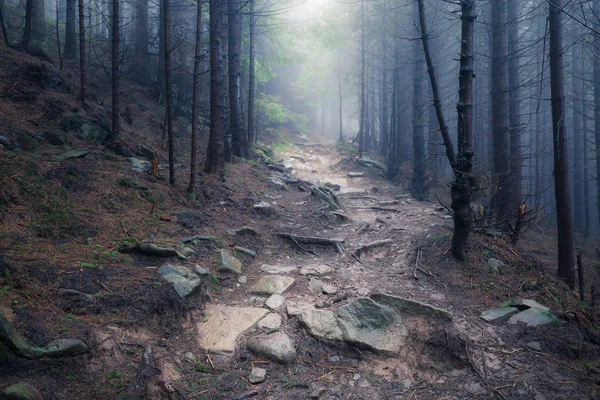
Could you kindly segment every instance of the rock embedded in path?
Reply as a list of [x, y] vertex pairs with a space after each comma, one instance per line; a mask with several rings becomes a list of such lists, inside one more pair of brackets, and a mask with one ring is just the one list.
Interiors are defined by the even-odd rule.
[[527, 342], [525, 346], [531, 350], [541, 352], [541, 345], [539, 342], [535, 341], [533, 342]]
[[314, 337], [340, 341], [343, 340], [343, 335], [342, 331], [338, 325], [337, 318], [334, 312], [329, 310], [322, 310], [310, 309], [303, 312], [300, 317], [301, 324], [307, 329], [308, 333]]
[[0, 400], [43, 400], [42, 395], [36, 387], [30, 383], [17, 383], [10, 386], [3, 390], [0, 394]]
[[253, 367], [250, 374], [248, 378], [248, 381], [252, 384], [256, 384], [264, 382], [266, 378], [267, 370], [262, 368], [257, 367]]
[[364, 176], [364, 172], [348, 172], [347, 176], [350, 178], [355, 178], [362, 177]]
[[228, 250], [224, 249], [219, 251], [220, 255], [220, 263], [219, 272], [226, 273], [242, 274], [242, 263], [236, 258], [230, 254]]
[[482, 313], [480, 317], [484, 320], [488, 322], [496, 321], [496, 320], [504, 318], [519, 312], [518, 308], [512, 307], [506, 307], [504, 308], [500, 308], [487, 310]]
[[335, 271], [334, 270], [334, 269], [326, 265], [320, 264], [316, 264], [314, 265], [308, 265], [301, 268], [299, 272], [302, 275], [308, 275], [321, 276], [329, 274]]
[[252, 257], [256, 257], [256, 255], [257, 255], [255, 251], [245, 248], [237, 246], [235, 246], [234, 249], [235, 252], [239, 252], [247, 255]]
[[276, 313], [269, 313], [269, 314], [259, 321], [257, 325], [259, 328], [270, 329], [276, 329], [280, 327], [282, 323], [282, 319], [280, 315]]
[[403, 298], [382, 293], [378, 293], [370, 296], [376, 302], [390, 307], [395, 311], [400, 313], [404, 312], [436, 318], [445, 319], [443, 320], [452, 321], [452, 313], [446, 310], [441, 309], [431, 305], [417, 301]]
[[258, 236], [258, 232], [253, 228], [246, 226], [244, 226], [239, 228], [228, 230], [229, 235], [240, 236]]
[[286, 276], [272, 275], [262, 277], [258, 282], [253, 285], [249, 289], [251, 293], [260, 294], [283, 294], [294, 282], [294, 278]]
[[254, 204], [253, 209], [259, 213], [263, 214], [264, 215], [269, 215], [273, 212], [271, 204], [264, 201], [260, 201], [259, 203]]
[[270, 186], [278, 190], [289, 190], [289, 189], [288, 185], [279, 178], [277, 177], [270, 177], [268, 180], [269, 186]]
[[248, 339], [246, 346], [248, 350], [258, 355], [281, 364], [293, 364], [296, 360], [296, 352], [293, 341], [289, 336], [282, 332], [278, 332], [268, 335], [262, 335], [258, 337]]
[[175, 290], [181, 298], [186, 298], [196, 292], [199, 288], [201, 284], [201, 280], [199, 276], [186, 267], [177, 265], [165, 264], [158, 269], [157, 273], [163, 277]]
[[487, 272], [492, 273], [503, 273], [503, 269], [505, 265], [503, 262], [495, 258], [489, 258], [487, 264]]
[[325, 283], [321, 288], [323, 294], [330, 295], [334, 295], [338, 292], [338, 288], [336, 286], [329, 284]]
[[87, 151], [82, 151], [72, 150], [56, 156], [57, 160], [64, 161], [72, 159], [82, 158], [88, 155], [90, 153]]
[[274, 265], [265, 264], [261, 265], [260, 270], [266, 273], [271, 274], [286, 274], [297, 271], [297, 267], [293, 266], [286, 266]]
[[405, 343], [408, 334], [400, 316], [389, 307], [377, 303], [369, 298], [359, 298], [353, 302], [343, 306], [337, 310], [336, 314], [338, 325], [342, 332], [343, 339], [351, 344], [381, 353], [397, 353]]
[[512, 306], [520, 310], [525, 310], [531, 308], [537, 308], [545, 311], [549, 311], [551, 310], [547, 307], [533, 300], [529, 299], [524, 299], [520, 298], [513, 301]]
[[218, 352], [233, 353], [235, 350], [237, 337], [260, 320], [270, 312], [263, 308], [255, 308], [249, 307], [245, 308], [208, 305], [205, 310], [205, 316], [204, 321], [198, 324], [199, 338], [199, 344], [201, 348], [214, 352]]
[[284, 297], [278, 294], [273, 294], [266, 300], [265, 305], [266, 307], [274, 311], [276, 311], [284, 305], [285, 299]]
[[553, 324], [561, 322], [556, 316], [549, 311], [537, 307], [535, 308], [531, 308], [514, 315], [508, 320], [508, 323], [511, 324], [523, 323], [530, 327], [543, 326], [541, 325]]
[[316, 278], [312, 278], [309, 282], [309, 287], [313, 294], [321, 294], [324, 283], [322, 280]]

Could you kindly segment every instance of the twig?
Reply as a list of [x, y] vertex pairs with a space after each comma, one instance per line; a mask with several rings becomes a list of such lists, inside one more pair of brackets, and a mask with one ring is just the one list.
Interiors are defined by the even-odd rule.
[[314, 381], [318, 381], [334, 373], [335, 371], [334, 372], [333, 370], [313, 380]]
[[18, 176], [20, 174], [15, 174], [10, 177], [0, 182], [0, 185], [2, 185], [10, 181]]

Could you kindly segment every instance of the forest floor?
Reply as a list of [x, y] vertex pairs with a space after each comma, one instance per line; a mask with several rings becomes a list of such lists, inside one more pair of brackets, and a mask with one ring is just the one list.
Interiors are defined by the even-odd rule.
[[[170, 187], [164, 178], [133, 171], [128, 159], [66, 135], [67, 148], [88, 151], [84, 157], [57, 161], [56, 156], [64, 153], [66, 144], [47, 145], [46, 140], [26, 133], [39, 130], [52, 113], [74, 107], [65, 93], [43, 93], [23, 76], [10, 80], [15, 68], [0, 69], [8, 75], [0, 95], [2, 128], [11, 127], [8, 138], [25, 140], [18, 151], [0, 147], [0, 310], [30, 343], [41, 346], [58, 337], [84, 339], [91, 351], [79, 357], [35, 360], [20, 359], [0, 348], [0, 389], [17, 382], [32, 382], [47, 399], [276, 399], [599, 399], [600, 357], [595, 319], [578, 297], [554, 279], [554, 238], [531, 227], [514, 247], [501, 238], [472, 233], [467, 263], [456, 263], [449, 254], [452, 221], [441, 204], [414, 201], [402, 186], [385, 180], [379, 169], [360, 165], [357, 158], [326, 142], [276, 146], [275, 160], [283, 159], [284, 171], [275, 171], [257, 158], [229, 163], [223, 178], [200, 174], [198, 196], [190, 199], [182, 187]], [[319, 338], [306, 332], [306, 313], [335, 312], [383, 293], [428, 304], [452, 313], [450, 321], [438, 316], [399, 312], [403, 323], [384, 340], [397, 345], [393, 351], [372, 351], [352, 341]], [[534, 327], [481, 320], [481, 312], [509, 304], [513, 298], [534, 299], [562, 318], [559, 324]], [[183, 300], [156, 271], [164, 264], [206, 268], [211, 274], [207, 290]], [[119, 253], [120, 245], [144, 242], [172, 248], [194, 234], [214, 237], [194, 247], [195, 253], [183, 259]], [[295, 348], [295, 362], [280, 364], [248, 350], [246, 343], [286, 335]], [[283, 292], [284, 304], [268, 314], [265, 303], [270, 296], [254, 293], [253, 285], [270, 274], [293, 279], [293, 284]], [[134, 131], [157, 128], [152, 105], [139, 100], [129, 138], [132, 145], [144, 138]], [[335, 187], [342, 217], [332, 215], [326, 203], [311, 194], [311, 185]], [[280, 237], [280, 233], [339, 239], [343, 247], [302, 244]], [[220, 273], [220, 251], [227, 250], [242, 262], [241, 274]], [[375, 342], [382, 338], [371, 330], [369, 313], [365, 313], [360, 330]], [[249, 383], [252, 368], [267, 369], [263, 383]], [[62, 296], [64, 288], [89, 295], [83, 302]], [[488, 272], [489, 257], [503, 261], [501, 273]], [[238, 236], [229, 230], [249, 226], [259, 234]], [[302, 271], [308, 267], [324, 270], [320, 278]], [[249, 315], [258, 315], [241, 330], [237, 323]], [[261, 200], [270, 204], [267, 214], [254, 208]], [[177, 169], [178, 182], [186, 181], [188, 169]], [[216, 348], [233, 337], [231, 352]], [[253, 249], [255, 258], [234, 248]], [[363, 248], [378, 241], [379, 247]], [[351, 171], [363, 176], [349, 178]]]

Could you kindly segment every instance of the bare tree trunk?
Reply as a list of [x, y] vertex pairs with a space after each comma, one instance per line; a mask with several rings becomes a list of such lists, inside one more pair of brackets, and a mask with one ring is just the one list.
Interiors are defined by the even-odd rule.
[[[588, 167], [589, 160], [588, 141], [587, 108], [585, 91], [582, 87], [583, 92], [582, 95], [582, 111], [583, 127], [582, 132], [583, 138], [583, 176], [584, 198], [584, 235], [585, 239], [588, 239], [591, 233], [590, 197], [589, 178], [589, 165]], [[585, 60], [582, 56], [581, 61], [581, 70], [582, 78], [585, 79]]]
[[4, 18], [4, 6], [0, 7], [0, 26], [2, 31], [2, 35], [4, 40], [4, 42], [8, 47], [12, 47], [11, 46], [7, 33]]
[[56, 0], [55, 3], [55, 10], [56, 8], [55, 19], [56, 17], [55, 24], [56, 37], [57, 45], [57, 52], [59, 59], [59, 66], [60, 70], [63, 70], [63, 57], [61, 52], [60, 35], [59, 25], [60, 15], [60, 0]]
[[430, 77], [435, 106], [447, 156], [454, 173], [455, 178], [451, 186], [452, 203], [451, 207], [454, 213], [454, 232], [451, 250], [454, 257], [459, 260], [466, 260], [466, 248], [472, 223], [470, 198], [475, 186], [475, 180], [473, 172], [472, 129], [473, 122], [472, 118], [473, 66], [474, 22], [476, 17], [474, 0], [461, 0], [461, 40], [459, 86], [459, 101], [457, 105], [458, 119], [457, 137], [458, 141], [458, 156], [455, 155], [453, 145], [443, 115], [436, 78], [428, 46], [428, 36], [425, 19], [424, 0], [418, 0], [421, 37]]
[[249, 70], [248, 109], [248, 141], [250, 146], [254, 144], [255, 138], [255, 121], [254, 123], [255, 113], [255, 26], [256, 22], [255, 9], [255, 0], [249, 0], [250, 9], [249, 38]]
[[360, 105], [359, 128], [359, 157], [362, 157], [364, 150], [364, 143], [366, 110], [366, 69], [365, 40], [366, 42], [365, 33], [365, 0], [361, 0], [361, 65], [360, 86], [361, 84], [360, 93]]
[[220, 172], [224, 171], [225, 155], [224, 95], [223, 42], [224, 0], [210, 0], [210, 62], [211, 66], [210, 79], [210, 133], [205, 170], [211, 173]]
[[76, 14], [75, 10], [76, 4], [76, 0], [66, 0], [66, 4], [67, 6], [66, 11], [65, 34], [65, 39], [64, 52], [63, 54], [65, 59], [75, 59], [77, 50], [76, 47]]
[[239, 157], [248, 158], [248, 146], [246, 133], [242, 119], [241, 98], [241, 35], [242, 33], [241, 12], [240, 8], [243, 3], [239, 0], [228, 0], [228, 58], [229, 86], [229, 98], [230, 114], [229, 119], [232, 138], [232, 146], [234, 154]]
[[147, 83], [149, 76], [149, 68], [150, 58], [148, 50], [149, 40], [148, 9], [148, 0], [137, 0], [135, 4], [135, 43], [136, 65], [136, 76], [143, 82]]
[[196, 29], [195, 51], [194, 58], [193, 93], [192, 96], [192, 121], [191, 144], [190, 179], [188, 191], [194, 193], [196, 178], [197, 150], [198, 113], [198, 103], [200, 92], [200, 87], [199, 83], [200, 73], [201, 42], [202, 26], [202, 0], [198, 0], [197, 8]]
[[494, 159], [495, 189], [493, 193], [492, 206], [499, 228], [503, 229], [507, 227], [506, 222], [511, 215], [509, 202], [510, 192], [509, 177], [510, 173], [509, 140], [506, 111], [507, 101], [507, 56], [506, 45], [507, 41], [506, 30], [506, 10], [504, 1], [492, 1], [491, 6], [492, 15], [491, 30], [492, 40], [491, 95], [492, 117], [492, 131], [494, 140]]
[[[423, 81], [424, 61], [419, 42], [415, 41], [413, 45], [414, 70], [413, 81], [413, 175], [411, 185], [411, 191], [413, 198], [419, 201], [423, 201], [427, 199], [426, 163], [423, 115]], [[414, 12], [418, 19], [418, 3], [414, 3]]]
[[339, 104], [339, 142], [343, 142], [344, 138], [343, 137], [343, 104], [342, 83], [341, 60], [340, 55], [338, 50], [338, 94], [339, 100], [338, 98]]
[[44, 3], [44, 0], [26, 0], [26, 9], [24, 33], [22, 47], [27, 52], [34, 55], [44, 55], [42, 48], [42, 44], [45, 39]]
[[[80, 55], [80, 101], [84, 106], [86, 99], [86, 54], [85, 45], [86, 41], [85, 37], [84, 0], [78, 0], [79, 22], [79, 33]], [[117, 36], [117, 59], [118, 57], [118, 38]], [[120, 0], [112, 0], [117, 2]], [[117, 21], [117, 27], [118, 25], [118, 19]], [[117, 83], [117, 89], [118, 87], [118, 81]], [[117, 68], [118, 70], [118, 63]]]
[[509, 187], [510, 195], [509, 211], [518, 209], [519, 204], [523, 201], [522, 196], [522, 165], [521, 142], [521, 127], [520, 116], [521, 112], [520, 91], [520, 69], [519, 46], [519, 28], [517, 6], [518, 8], [518, 0], [506, 1], [507, 6], [508, 26], [508, 47], [509, 45], [508, 66], [509, 104], [510, 144], [510, 173], [509, 177], [510, 183]]
[[[388, 65], [387, 61], [388, 53], [388, 42], [387, 37], [382, 37], [382, 46], [380, 88], [380, 144], [379, 149], [383, 156], [387, 158], [389, 151], [389, 119], [388, 90]], [[383, 25], [387, 25], [387, 18], [384, 17]]]
[[170, 12], [169, 5], [169, 0], [163, 0], [163, 30], [164, 56], [165, 87], [167, 128], [168, 145], [169, 167], [169, 180], [170, 184], [175, 184], [174, 157], [173, 117], [173, 99], [171, 83], [171, 68], [170, 64], [171, 58], [171, 50], [169, 47], [169, 38], [170, 34], [169, 17]]
[[550, 57], [551, 93], [553, 132], [555, 197], [556, 201], [558, 241], [558, 267], [557, 274], [572, 290], [575, 286], [575, 278], [572, 225], [569, 193], [568, 170], [566, 151], [566, 133], [564, 104], [562, 27], [561, 14], [562, 0], [554, 0], [549, 6]]
[[[111, 64], [112, 86], [112, 129], [111, 142], [114, 146], [119, 141], [120, 135], [120, 116], [119, 112], [120, 104], [119, 59], [120, 29], [120, 17], [119, 0], [112, 0], [111, 37], [112, 45]], [[79, 0], [80, 4], [84, 1], [83, 0]], [[82, 19], [80, 17], [80, 25]]]
[[[571, 47], [572, 61], [572, 79], [573, 101], [573, 133], [574, 149], [573, 153], [574, 163], [574, 172], [573, 176], [574, 182], [574, 197], [573, 204], [574, 208], [573, 223], [574, 227], [580, 231], [584, 231], [585, 221], [584, 192], [583, 171], [585, 162], [585, 155], [583, 149], [584, 145], [582, 119], [582, 98], [583, 94], [582, 85], [581, 65], [584, 57], [581, 44], [577, 43]], [[578, 31], [579, 24], [575, 27]]]
[[[600, 121], [600, 58], [596, 53], [593, 58], [593, 70], [594, 92], [594, 116], [593, 120], [597, 123], [594, 124], [595, 144], [596, 175], [597, 187], [597, 210], [599, 220], [600, 218], [600, 123], [597, 122]], [[594, 32], [593, 43], [594, 52], [598, 52], [600, 48], [600, 34]], [[596, 16], [600, 15], [600, 0], [594, 0], [593, 6], [594, 14]], [[593, 18], [594, 23], [593, 26], [596, 32], [600, 32], [600, 20], [597, 18]]]

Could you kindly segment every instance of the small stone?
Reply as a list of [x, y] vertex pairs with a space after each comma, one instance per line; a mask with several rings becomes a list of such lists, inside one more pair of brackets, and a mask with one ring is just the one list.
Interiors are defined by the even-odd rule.
[[294, 282], [294, 278], [286, 276], [272, 275], [263, 277], [250, 288], [250, 292], [258, 294], [283, 294]]
[[41, 394], [36, 387], [29, 383], [18, 383], [10, 386], [0, 393], [0, 399], [5, 400], [44, 400]]
[[230, 235], [243, 236], [258, 236], [258, 232], [253, 228], [246, 226], [245, 226], [238, 228], [229, 230], [228, 232]]
[[285, 301], [284, 297], [278, 294], [274, 294], [269, 297], [265, 303], [266, 307], [274, 311], [276, 311], [283, 305]]
[[355, 381], [359, 380], [360, 378], [360, 374], [354, 374], [352, 379]]
[[348, 172], [347, 176], [350, 178], [354, 178], [363, 177], [364, 175], [364, 173], [362, 172]]
[[219, 251], [221, 259], [220, 265], [219, 272], [241, 274], [242, 272], [242, 263], [236, 258], [230, 254], [228, 250], [223, 249]]
[[312, 399], [319, 399], [326, 391], [326, 389], [322, 387], [317, 387], [319, 388], [316, 388], [311, 392], [310, 397]]
[[262, 368], [257, 367], [253, 367], [250, 374], [248, 378], [248, 381], [252, 384], [256, 384], [264, 382], [266, 378], [267, 370]]
[[188, 351], [184, 354], [186, 358], [192, 361], [196, 360], [195, 359], [195, 357], [193, 353]]
[[165, 264], [158, 269], [157, 273], [163, 277], [175, 290], [182, 299], [194, 294], [201, 284], [201, 280], [199, 276], [192, 272], [189, 268], [177, 265]]
[[489, 260], [488, 258], [487, 268], [487, 272], [492, 273], [502, 273], [502, 270], [504, 266], [503, 262], [495, 258], [490, 258]]
[[260, 202], [254, 205], [253, 209], [258, 212], [265, 215], [269, 215], [272, 211], [272, 205], [264, 201], [260, 201]]
[[319, 276], [326, 275], [331, 273], [335, 270], [334, 269], [326, 265], [318, 264], [314, 265], [310, 265], [302, 267], [299, 272], [302, 275], [310, 275]]
[[237, 246], [235, 246], [234, 249], [234, 251], [238, 252], [243, 253], [252, 257], [256, 257], [257, 253], [254, 251], [253, 250]]
[[517, 308], [511, 307], [506, 307], [504, 308], [500, 308], [487, 310], [482, 313], [480, 317], [487, 322], [491, 322], [502, 318], [507, 317], [516, 313], [519, 311]]
[[206, 269], [198, 265], [196, 265], [194, 271], [197, 275], [201, 277], [201, 278], [210, 276], [210, 272]]
[[269, 185], [274, 188], [278, 190], [289, 190], [288, 185], [279, 178], [277, 177], [270, 177], [268, 180]]
[[240, 284], [244, 284], [247, 283], [247, 278], [248, 280], [247, 276], [240, 276], [238, 277], [238, 281]]
[[324, 300], [319, 300], [315, 303], [315, 307], [319, 309], [326, 308], [330, 305]]
[[286, 311], [288, 315], [288, 316], [293, 317], [301, 315], [303, 312], [302, 310], [294, 306], [288, 305], [287, 304]]
[[533, 341], [535, 342], [530, 342], [526, 343], [526, 347], [534, 351], [542, 352], [541, 351], [541, 346], [539, 342], [537, 342]]
[[280, 315], [276, 313], [270, 313], [261, 320], [259, 321], [257, 325], [259, 328], [270, 329], [276, 329], [280, 327], [282, 323], [282, 319]]
[[340, 361], [340, 357], [336, 355], [335, 355], [331, 357], [330, 356], [329, 361], [332, 363], [336, 363]]
[[370, 387], [371, 385], [369, 381], [364, 378], [362, 379], [360, 379], [357, 383], [359, 387], [363, 388]]
[[322, 291], [322, 287], [324, 286], [324, 282], [321, 280], [316, 278], [312, 278], [309, 282], [309, 287], [312, 292], [316, 294], [320, 294]]
[[196, 254], [196, 251], [188, 247], [182, 247], [179, 251], [181, 254], [182, 255], [187, 258], [188, 257], [192, 255]]
[[55, 157], [61, 161], [65, 161], [71, 159], [83, 158], [84, 157], [90, 152], [86, 151], [80, 151], [72, 150], [74, 151], [69, 151]]
[[408, 379], [405, 379], [401, 382], [405, 389], [410, 389], [412, 387], [412, 383], [410, 379], [406, 378]]
[[323, 284], [323, 285], [321, 288], [322, 292], [327, 295], [334, 295], [337, 293], [338, 289], [336, 286], [329, 284]]
[[59, 289], [59, 292], [64, 298], [73, 302], [93, 303], [95, 299], [92, 295], [86, 294], [75, 290], [69, 289]]
[[280, 332], [277, 332], [272, 334], [250, 339], [247, 341], [246, 346], [248, 350], [258, 355], [282, 364], [290, 364], [296, 362], [296, 351], [292, 339], [284, 333]]
[[261, 265], [260, 270], [266, 273], [273, 274], [285, 274], [296, 271], [297, 267], [293, 266], [286, 266], [272, 265], [265, 264]]

